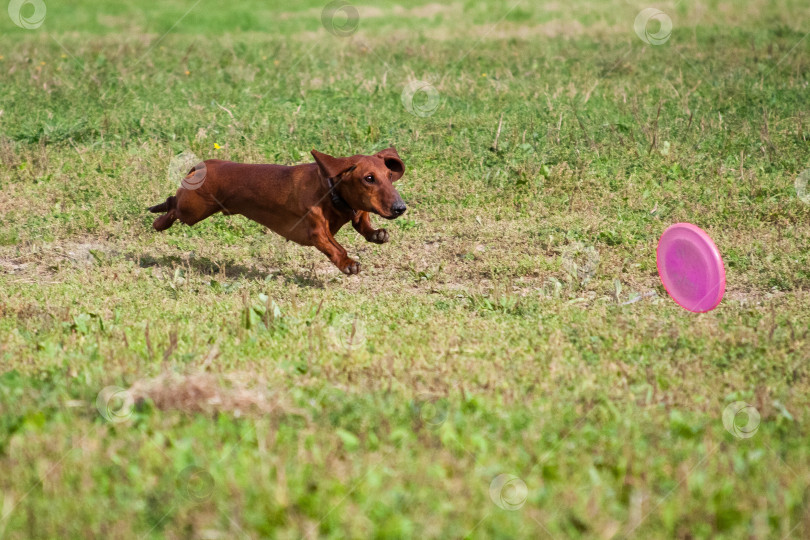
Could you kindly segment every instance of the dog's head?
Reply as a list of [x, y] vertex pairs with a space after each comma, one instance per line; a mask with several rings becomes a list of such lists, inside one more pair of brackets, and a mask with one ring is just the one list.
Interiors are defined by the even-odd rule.
[[391, 147], [374, 155], [357, 155], [349, 157], [335, 157], [313, 150], [312, 154], [324, 178], [332, 178], [335, 183], [335, 191], [353, 209], [375, 213], [387, 219], [394, 219], [406, 212], [406, 206], [393, 184], [403, 176], [405, 167], [395, 148]]

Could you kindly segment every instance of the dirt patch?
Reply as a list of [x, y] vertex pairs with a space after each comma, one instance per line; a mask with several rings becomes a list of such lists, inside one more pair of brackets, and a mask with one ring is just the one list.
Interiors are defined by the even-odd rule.
[[398, 5], [393, 8], [393, 13], [398, 16], [422, 18], [431, 18], [440, 15], [454, 13], [461, 13], [461, 4], [456, 3], [444, 5], [437, 3], [431, 3], [422, 6], [418, 6], [410, 8], [405, 8]]
[[65, 263], [80, 267], [86, 267], [113, 254], [113, 250], [109, 246], [96, 242], [66, 242], [31, 246], [23, 252], [18, 251], [13, 255], [0, 253], [0, 274], [17, 276], [16, 281], [24, 281], [39, 282], [42, 277], [53, 275], [58, 268]]
[[735, 302], [744, 307], [749, 306], [760, 306], [771, 303], [774, 300], [785, 296], [785, 293], [781, 291], [772, 291], [768, 292], [754, 291], [732, 290], [725, 293], [724, 298], [724, 302]]
[[[360, 18], [377, 18], [387, 16], [393, 14], [399, 17], [430, 18], [442, 14], [461, 12], [461, 4], [456, 3], [445, 5], [437, 3], [426, 4], [426, 5], [409, 8], [398, 5], [394, 6], [392, 10], [385, 10], [374, 6], [366, 5], [359, 5], [355, 7]], [[311, 8], [305, 10], [290, 12], [283, 12], [277, 15], [277, 19], [286, 20], [301, 18], [319, 18], [322, 14], [324, 8]]]
[[206, 373], [183, 374], [169, 373], [154, 378], [137, 381], [128, 391], [135, 401], [149, 400], [160, 410], [174, 410], [192, 413], [204, 413], [229, 412], [238, 417], [245, 414], [267, 414], [275, 412], [293, 413], [297, 412], [284, 392], [268, 390], [266, 386], [255, 383], [255, 374], [241, 375], [235, 372], [221, 377]]

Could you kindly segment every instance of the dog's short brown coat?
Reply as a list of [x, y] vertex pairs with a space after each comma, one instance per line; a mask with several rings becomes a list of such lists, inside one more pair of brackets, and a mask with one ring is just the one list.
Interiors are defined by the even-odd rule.
[[314, 163], [291, 166], [264, 164], [245, 164], [219, 160], [208, 160], [193, 167], [175, 195], [148, 209], [154, 213], [166, 213], [154, 220], [153, 227], [159, 231], [167, 229], [176, 221], [192, 225], [218, 212], [242, 215], [265, 226], [284, 237], [300, 244], [318, 248], [345, 274], [357, 274], [361, 267], [334, 238], [338, 230], [350, 221], [356, 230], [368, 241], [381, 244], [389, 240], [386, 229], [374, 229], [369, 214], [375, 213], [387, 219], [395, 219], [407, 210], [393, 183], [404, 175], [405, 167], [395, 148], [391, 147], [374, 155], [356, 155], [348, 157], [333, 157], [313, 150]]

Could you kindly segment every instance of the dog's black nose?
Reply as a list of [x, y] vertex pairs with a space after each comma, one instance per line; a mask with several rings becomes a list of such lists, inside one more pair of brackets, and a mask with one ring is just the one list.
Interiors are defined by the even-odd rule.
[[395, 203], [392, 207], [392, 212], [396, 215], [398, 216], [403, 214], [407, 209], [406, 205], [402, 202], [397, 202], [399, 203]]

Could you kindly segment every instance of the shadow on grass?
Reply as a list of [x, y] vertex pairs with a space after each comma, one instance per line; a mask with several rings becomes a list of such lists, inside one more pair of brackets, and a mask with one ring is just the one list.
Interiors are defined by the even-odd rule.
[[206, 257], [183, 258], [177, 255], [156, 257], [146, 254], [127, 254], [127, 258], [135, 262], [142, 268], [157, 267], [172, 269], [179, 267], [189, 267], [202, 274], [214, 277], [218, 276], [230, 279], [243, 279], [263, 281], [279, 276], [283, 278], [286, 284], [294, 283], [301, 287], [317, 288], [321, 289], [325, 286], [323, 280], [295, 271], [281, 272], [276, 270], [271, 272], [266, 272], [256, 268], [229, 262], [221, 263]]

